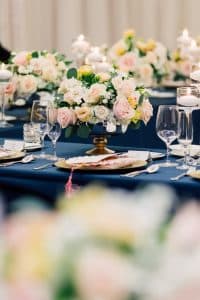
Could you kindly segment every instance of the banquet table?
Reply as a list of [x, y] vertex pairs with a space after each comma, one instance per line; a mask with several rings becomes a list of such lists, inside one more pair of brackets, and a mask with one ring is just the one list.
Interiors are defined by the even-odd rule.
[[[20, 163], [7, 167], [0, 167], [0, 190], [4, 197], [7, 204], [14, 199], [19, 196], [25, 195], [36, 196], [40, 198], [50, 205], [54, 205], [56, 198], [64, 192], [64, 187], [69, 175], [69, 171], [58, 169], [52, 165], [42, 170], [34, 170], [33, 167], [39, 166], [44, 164], [48, 161], [40, 159], [37, 159], [27, 164]], [[171, 187], [175, 190], [183, 201], [186, 197], [196, 197], [200, 199], [200, 181], [196, 180], [187, 176], [178, 181], [171, 181], [170, 178], [181, 173], [181, 171], [171, 167], [169, 168], [160, 168], [157, 173], [151, 174], [142, 174], [134, 178], [122, 177], [120, 171], [114, 172], [91, 172], [87, 171], [81, 172], [76, 170], [73, 175], [73, 183], [79, 186], [83, 186], [95, 182], [102, 183], [114, 188], [121, 188], [129, 190], [133, 190], [138, 186], [142, 187], [148, 184], [165, 184]], [[68, 143], [59, 142], [57, 146], [59, 156], [67, 158], [69, 157], [82, 155], [92, 146], [88, 144]], [[46, 142], [45, 151], [48, 153], [52, 151], [52, 146], [50, 142]], [[133, 148], [130, 147], [113, 147], [117, 151], [127, 151]], [[157, 160], [156, 163], [162, 162], [164, 158], [163, 159]], [[171, 157], [172, 161], [176, 159], [175, 157]]]

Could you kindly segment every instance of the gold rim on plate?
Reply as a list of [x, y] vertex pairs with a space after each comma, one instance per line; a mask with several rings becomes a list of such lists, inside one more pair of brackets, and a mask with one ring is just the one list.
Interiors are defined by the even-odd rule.
[[[147, 166], [147, 161], [142, 160], [138, 160], [134, 162], [135, 163], [126, 167], [116, 168], [104, 167], [99, 166], [95, 167], [91, 166], [92, 167], [81, 165], [83, 166], [78, 166], [77, 168], [73, 168], [79, 171], [88, 171], [99, 172], [103, 171], [116, 172], [123, 172], [123, 171], [127, 172], [127, 171], [143, 169]], [[72, 166], [67, 164], [65, 160], [60, 160], [62, 161], [57, 161], [55, 164], [56, 167], [60, 169], [71, 170]]]
[[5, 155], [4, 157], [0, 157], [0, 162], [5, 161], [10, 161], [20, 159], [24, 157], [25, 156], [25, 152], [19, 151], [17, 151], [11, 155]]
[[195, 179], [196, 179], [200, 180], [200, 170], [196, 170], [196, 171], [189, 172], [188, 175], [189, 176]]

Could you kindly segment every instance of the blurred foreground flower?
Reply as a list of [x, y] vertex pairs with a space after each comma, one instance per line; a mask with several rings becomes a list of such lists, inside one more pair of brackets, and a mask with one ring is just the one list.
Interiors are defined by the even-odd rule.
[[200, 250], [199, 219], [200, 209], [197, 204], [191, 203], [181, 209], [175, 217], [169, 214], [174, 195], [168, 188], [152, 186], [146, 189], [132, 193], [119, 190], [110, 190], [97, 186], [91, 186], [72, 194], [71, 199], [64, 197], [59, 202], [59, 209], [55, 212], [22, 212], [8, 217], [3, 227], [4, 247], [1, 247], [2, 276], [1, 287], [2, 298], [8, 300], [109, 300], [130, 300], [134, 299], [149, 300], [198, 300], [200, 296], [198, 285], [199, 281]]

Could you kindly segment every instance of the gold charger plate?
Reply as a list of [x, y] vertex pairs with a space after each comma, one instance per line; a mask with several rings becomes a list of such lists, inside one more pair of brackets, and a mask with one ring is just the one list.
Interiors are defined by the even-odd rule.
[[17, 151], [11, 155], [7, 155], [7, 156], [5, 155], [4, 157], [0, 157], [0, 162], [10, 161], [14, 160], [12, 161], [17, 160], [23, 158], [25, 156], [25, 152], [19, 151]]
[[200, 170], [195, 170], [197, 171], [193, 171], [189, 173], [188, 172], [188, 176], [192, 177], [192, 178], [200, 180]]
[[[130, 165], [126, 167], [118, 168], [103, 167], [99, 166], [99, 167], [80, 166], [74, 169], [79, 171], [83, 171], [102, 172], [120, 172], [120, 173], [124, 171], [125, 172], [135, 170], [144, 169], [147, 165], [147, 161], [141, 160], [137, 160], [139, 161], [135, 161], [134, 164]], [[65, 162], [65, 160], [60, 160], [62, 161], [57, 161], [55, 164], [56, 167], [62, 169], [71, 170], [72, 167]]]

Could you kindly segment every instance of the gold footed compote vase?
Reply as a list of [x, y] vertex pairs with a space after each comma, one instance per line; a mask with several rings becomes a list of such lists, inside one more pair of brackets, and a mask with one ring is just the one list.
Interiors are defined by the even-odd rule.
[[95, 125], [90, 135], [93, 139], [93, 143], [94, 147], [85, 152], [88, 155], [95, 155], [110, 154], [115, 153], [115, 151], [107, 147], [108, 142], [108, 138], [112, 136], [123, 134], [122, 128], [120, 125], [116, 126], [116, 130], [111, 131], [113, 132], [108, 132], [104, 126], [102, 125], [96, 124], [98, 125]]
[[115, 151], [110, 149], [106, 147], [108, 142], [107, 136], [105, 135], [101, 135], [103, 136], [94, 136], [93, 139], [93, 143], [95, 147], [91, 149], [86, 152], [87, 155], [96, 155], [107, 154], [111, 154], [115, 152]]

